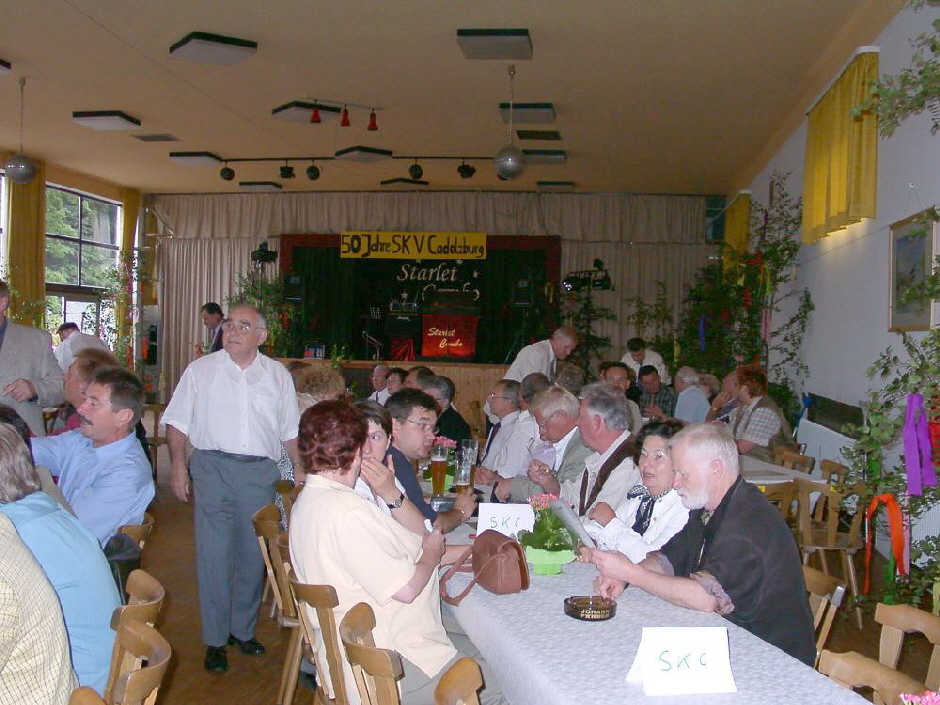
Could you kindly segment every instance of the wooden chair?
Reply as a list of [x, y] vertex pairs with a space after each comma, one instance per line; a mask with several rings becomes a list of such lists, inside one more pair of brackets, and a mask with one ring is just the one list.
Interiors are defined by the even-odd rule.
[[269, 592], [273, 595], [270, 616], [274, 618], [282, 613], [282, 595], [276, 586], [276, 579], [270, 553], [268, 546], [270, 541], [276, 541], [280, 531], [280, 513], [276, 505], [272, 503], [261, 508], [252, 516], [252, 521], [265, 566], [266, 578], [262, 596], [262, 602], [266, 599]]
[[153, 705], [167, 668], [172, 651], [171, 647], [161, 635], [152, 627], [137, 620], [131, 619], [122, 624], [115, 639], [115, 654], [119, 657], [116, 663], [113, 657], [105, 701], [109, 705]]
[[804, 580], [809, 594], [809, 601], [817, 637], [816, 644], [817, 663], [820, 654], [826, 643], [835, 615], [842, 603], [845, 593], [845, 584], [841, 581], [809, 566], [803, 565]]
[[821, 476], [823, 481], [838, 485], [844, 483], [848, 475], [849, 469], [846, 465], [827, 459], [820, 461]]
[[158, 459], [158, 449], [167, 443], [166, 437], [160, 435], [160, 419], [166, 407], [166, 404], [144, 404], [143, 409], [144, 416], [148, 411], [152, 413], [153, 423], [153, 434], [147, 436], [147, 442], [149, 447], [153, 473], [156, 478]]
[[142, 523], [140, 524], [129, 524], [119, 527], [118, 532], [126, 534], [139, 544], [142, 552], [147, 540], [152, 532], [154, 525], [154, 520], [153, 516], [145, 512]]
[[815, 467], [815, 458], [801, 454], [794, 451], [780, 450], [775, 453], [774, 457], [776, 464], [780, 465], [789, 469], [798, 471], [810, 475]]
[[879, 662], [890, 668], [896, 670], [904, 637], [908, 633], [922, 633], [933, 646], [924, 685], [929, 690], [940, 690], [940, 617], [908, 605], [889, 605], [880, 603], [876, 606], [875, 621], [882, 625], [879, 650]]
[[[841, 558], [844, 575], [856, 604], [855, 609], [858, 626], [862, 628], [862, 614], [857, 602], [859, 591], [853, 556], [863, 547], [860, 532], [863, 515], [861, 508], [847, 519], [848, 531], [840, 531], [840, 522], [844, 520], [842, 504], [845, 496], [857, 494], [864, 488], [860, 486], [851, 487], [843, 494], [827, 483], [797, 477], [796, 482], [799, 494], [798, 509], [798, 543], [803, 556], [803, 564], [809, 564], [810, 557], [815, 554], [819, 559], [821, 570], [830, 575], [825, 552], [836, 551]], [[811, 503], [813, 493], [819, 493], [814, 512]]]
[[280, 497], [284, 508], [284, 512], [287, 522], [289, 521], [292, 506], [296, 496], [294, 493], [294, 484], [288, 480], [279, 480], [275, 486], [275, 490]]
[[479, 705], [478, 691], [483, 685], [482, 674], [479, 666], [475, 660], [469, 657], [463, 657], [457, 661], [441, 677], [434, 691], [435, 705]]
[[761, 488], [764, 494], [770, 502], [776, 505], [780, 511], [785, 521], [789, 524], [794, 518], [793, 507], [797, 492], [796, 484], [791, 481], [781, 483], [762, 485]]
[[375, 647], [372, 632], [375, 626], [375, 617], [372, 609], [367, 603], [358, 603], [347, 612], [339, 626], [339, 633], [356, 682], [363, 705], [399, 705], [400, 700], [396, 681], [403, 675], [401, 656], [395, 651]]
[[[138, 569], [131, 572], [126, 583], [128, 597], [127, 604], [115, 609], [112, 615], [110, 625], [118, 634], [126, 623], [137, 622], [153, 627], [158, 619], [165, 596], [165, 589], [160, 583], [145, 571]], [[140, 667], [140, 659], [128, 657], [122, 650], [120, 642], [116, 640], [113, 646], [109, 676], [104, 693], [107, 702], [113, 702], [110, 698], [118, 677], [122, 672]]]
[[[276, 617], [280, 626], [291, 630], [281, 678], [277, 701], [278, 705], [288, 705], [292, 703], [297, 687], [303, 644], [296, 604], [290, 590], [288, 575], [290, 568], [289, 539], [286, 532], [279, 532], [275, 538], [267, 540], [266, 547], [273, 570], [274, 582], [272, 588], [278, 600], [279, 611]], [[267, 505], [276, 509], [275, 505]]]
[[[343, 672], [345, 657], [338, 642], [334, 611], [338, 604], [338, 599], [334, 588], [329, 585], [315, 585], [300, 583], [291, 572], [289, 579], [289, 583], [297, 604], [298, 616], [305, 641], [314, 655], [318, 677], [318, 687], [317, 692], [322, 702], [332, 705], [344, 705], [348, 703]], [[316, 653], [316, 632], [318, 628], [326, 649], [327, 664], [322, 664]], [[316, 615], [316, 625], [310, 623], [306, 607], [312, 608]]]
[[104, 700], [100, 697], [94, 689], [88, 686], [84, 686], [76, 689], [72, 692], [69, 701], [69, 705], [107, 705]]
[[889, 705], [902, 705], [900, 693], [922, 694], [924, 690], [924, 685], [904, 674], [889, 668], [874, 660], [853, 652], [838, 654], [823, 649], [819, 659], [818, 670], [846, 688], [868, 687], [873, 689], [877, 698]]

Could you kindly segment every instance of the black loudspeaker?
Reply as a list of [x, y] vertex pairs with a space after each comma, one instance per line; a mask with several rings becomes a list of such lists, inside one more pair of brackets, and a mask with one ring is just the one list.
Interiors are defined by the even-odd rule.
[[520, 308], [528, 308], [532, 306], [534, 302], [533, 280], [529, 277], [518, 279], [513, 283], [512, 294], [512, 306]]
[[284, 279], [284, 299], [289, 302], [300, 303], [303, 301], [304, 291], [303, 283], [299, 275], [287, 275]]

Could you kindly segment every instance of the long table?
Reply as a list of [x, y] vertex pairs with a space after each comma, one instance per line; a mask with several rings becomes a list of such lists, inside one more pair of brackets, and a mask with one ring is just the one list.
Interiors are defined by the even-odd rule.
[[[580, 622], [564, 615], [563, 602], [566, 596], [593, 594], [592, 583], [597, 571], [591, 564], [570, 563], [559, 576], [541, 576], [531, 573], [531, 588], [518, 594], [497, 596], [476, 585], [457, 608], [444, 604], [490, 665], [511, 705], [616, 705], [647, 701], [656, 705], [761, 704], [776, 702], [858, 705], [867, 701], [770, 645], [717, 615], [679, 608], [635, 588], [629, 588], [619, 597], [616, 617], [603, 623]], [[627, 684], [624, 680], [636, 653], [643, 626], [724, 626], [728, 629], [732, 667], [738, 693], [732, 694], [645, 698], [641, 685]], [[453, 595], [465, 586], [470, 577], [461, 573], [448, 586]], [[465, 544], [470, 529], [462, 526], [449, 541]]]
[[806, 473], [795, 470], [747, 456], [740, 456], [740, 471], [745, 480], [754, 484], [763, 485], [781, 484], [796, 478], [811, 478]]

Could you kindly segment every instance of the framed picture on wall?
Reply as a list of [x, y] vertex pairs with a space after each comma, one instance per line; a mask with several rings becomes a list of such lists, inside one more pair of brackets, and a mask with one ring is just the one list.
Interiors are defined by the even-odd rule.
[[903, 294], [913, 286], [922, 283], [927, 274], [932, 271], [936, 245], [936, 223], [926, 217], [929, 211], [924, 211], [890, 225], [890, 255], [889, 330], [912, 331], [928, 330], [931, 324], [933, 303], [926, 301], [901, 302]]

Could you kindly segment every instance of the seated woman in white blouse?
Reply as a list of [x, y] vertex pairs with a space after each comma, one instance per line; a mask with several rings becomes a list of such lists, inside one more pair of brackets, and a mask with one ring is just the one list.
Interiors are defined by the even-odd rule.
[[616, 509], [603, 502], [597, 504], [583, 521], [587, 531], [602, 549], [619, 551], [634, 562], [639, 562], [650, 552], [660, 548], [687, 523], [689, 513], [672, 487], [675, 474], [668, 446], [670, 440], [684, 425], [676, 421], [653, 421], [646, 424], [638, 435], [637, 442], [640, 447], [639, 464], [642, 485], [634, 486]]

